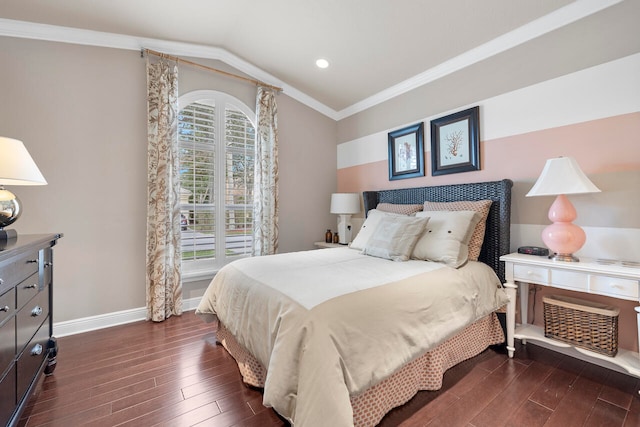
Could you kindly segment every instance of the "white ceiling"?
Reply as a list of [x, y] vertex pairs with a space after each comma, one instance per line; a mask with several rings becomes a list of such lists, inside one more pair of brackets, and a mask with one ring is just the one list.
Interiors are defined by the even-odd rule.
[[[242, 70], [251, 74], [261, 74], [262, 79], [308, 97], [339, 116], [348, 115], [417, 86], [424, 84], [515, 47], [611, 6], [621, 0], [338, 0], [58, 0], [1, 0], [0, 21], [17, 20], [133, 36], [142, 39], [179, 42], [214, 48], [258, 68], [260, 72], [252, 72], [251, 66]], [[330, 68], [322, 70], [315, 67], [315, 60], [322, 57], [330, 61]]]

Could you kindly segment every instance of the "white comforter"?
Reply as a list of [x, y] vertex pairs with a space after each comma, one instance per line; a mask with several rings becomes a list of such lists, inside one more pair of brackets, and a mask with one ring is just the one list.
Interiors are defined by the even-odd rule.
[[218, 318], [245, 348], [251, 352], [267, 369], [263, 403], [274, 408], [296, 426], [351, 426], [353, 422], [350, 399], [392, 374], [400, 367], [431, 349], [506, 303], [506, 296], [496, 275], [488, 266], [478, 262], [470, 262], [458, 270], [426, 261], [394, 262], [363, 255], [348, 248], [336, 248], [243, 259], [230, 264], [220, 270], [209, 286], [196, 312], [208, 321]]

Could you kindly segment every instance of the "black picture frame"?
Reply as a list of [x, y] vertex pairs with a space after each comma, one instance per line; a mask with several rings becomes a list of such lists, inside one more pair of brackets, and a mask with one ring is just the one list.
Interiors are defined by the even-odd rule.
[[431, 121], [431, 142], [432, 176], [480, 170], [479, 137], [479, 107], [477, 106], [436, 119]]
[[394, 180], [418, 177], [424, 176], [425, 172], [424, 159], [424, 123], [421, 122], [416, 124], [397, 130], [388, 133], [388, 146], [389, 180]]

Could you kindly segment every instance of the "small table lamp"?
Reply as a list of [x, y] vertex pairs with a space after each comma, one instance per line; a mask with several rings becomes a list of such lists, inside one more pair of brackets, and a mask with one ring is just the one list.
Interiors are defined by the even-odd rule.
[[5, 241], [14, 238], [18, 235], [15, 230], [4, 230], [4, 228], [17, 220], [21, 213], [21, 206], [18, 198], [11, 192], [5, 189], [3, 185], [46, 185], [47, 183], [43, 176], [22, 142], [14, 139], [4, 137], [0, 137], [0, 241]]
[[585, 232], [578, 226], [571, 222], [577, 218], [576, 210], [565, 194], [577, 194], [601, 192], [584, 174], [575, 160], [570, 157], [560, 157], [547, 160], [541, 175], [526, 196], [536, 196], [557, 195], [556, 199], [549, 209], [548, 217], [554, 223], [543, 229], [542, 240], [555, 255], [550, 255], [550, 258], [559, 261], [580, 261], [573, 254], [583, 246], [586, 240]]
[[338, 229], [339, 243], [345, 245], [349, 244], [351, 240], [351, 226], [350, 219], [351, 215], [360, 212], [360, 199], [358, 193], [333, 193], [331, 197], [331, 203], [330, 212], [333, 214], [338, 214]]

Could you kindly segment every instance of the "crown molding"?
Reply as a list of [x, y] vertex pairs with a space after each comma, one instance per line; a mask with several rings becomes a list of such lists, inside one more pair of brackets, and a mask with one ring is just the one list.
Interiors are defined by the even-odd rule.
[[334, 110], [250, 63], [221, 48], [210, 46], [147, 38], [82, 29], [21, 21], [0, 18], [0, 36], [24, 38], [103, 47], [139, 51], [143, 48], [147, 48], [179, 56], [219, 60], [252, 77], [272, 85], [281, 87], [288, 96], [332, 119], [338, 121], [363, 111], [429, 83], [538, 37], [619, 3], [624, 0], [577, 0], [566, 6], [436, 66], [402, 82], [377, 93], [339, 111]]
[[248, 75], [271, 85], [282, 87], [284, 92], [289, 96], [332, 119], [337, 120], [337, 112], [261, 69], [221, 48], [210, 46], [148, 38], [59, 26], [0, 18], [0, 36], [23, 38], [66, 43], [138, 51], [144, 48], [148, 48], [177, 56], [186, 56], [196, 58], [219, 60]]

